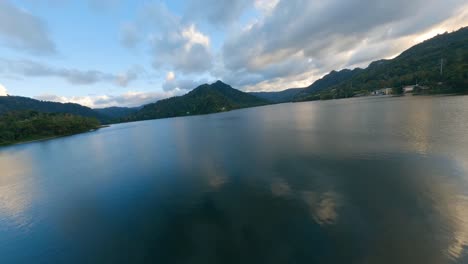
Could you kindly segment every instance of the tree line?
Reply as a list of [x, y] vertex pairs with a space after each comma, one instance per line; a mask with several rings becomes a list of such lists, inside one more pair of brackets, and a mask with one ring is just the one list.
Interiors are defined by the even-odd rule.
[[27, 141], [74, 134], [80, 133], [99, 128], [101, 123], [96, 118], [86, 117], [63, 113], [44, 113], [28, 110], [24, 111], [15, 111], [6, 113], [0, 116], [0, 145], [4, 145]]

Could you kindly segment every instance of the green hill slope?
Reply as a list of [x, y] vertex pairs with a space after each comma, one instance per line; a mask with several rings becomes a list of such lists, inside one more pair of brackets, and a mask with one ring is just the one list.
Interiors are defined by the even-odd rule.
[[21, 111], [30, 110], [45, 113], [65, 113], [79, 116], [95, 118], [104, 123], [108, 122], [110, 118], [97, 112], [90, 108], [78, 104], [70, 103], [62, 103], [43, 101], [38, 100], [30, 98], [17, 96], [0, 96], [0, 115], [10, 112], [15, 111]]
[[[390, 60], [382, 60], [371, 63], [366, 69], [344, 70], [355, 74], [350, 74], [341, 79], [336, 76], [344, 71], [332, 72], [322, 79], [317, 81], [296, 98], [297, 101], [306, 100], [353, 97], [358, 94], [369, 93], [374, 90], [389, 87], [399, 87], [417, 84], [430, 88], [429, 93], [464, 93], [468, 92], [468, 26], [455, 32], [442, 34], [418, 44], [407, 50], [395, 58]], [[323, 83], [326, 78], [335, 80], [335, 82]]]
[[98, 108], [92, 109], [101, 115], [111, 119], [113, 120], [117, 120], [121, 118], [132, 114], [138, 111], [139, 107], [109, 107], [105, 108]]
[[305, 89], [306, 88], [291, 88], [286, 90], [273, 92], [250, 92], [249, 94], [253, 95], [262, 99], [275, 103], [291, 102], [297, 95]]
[[122, 119], [122, 121], [129, 121], [153, 119], [171, 117], [213, 113], [242, 108], [264, 105], [269, 102], [246, 93], [239, 91], [220, 81], [215, 82], [217, 83], [201, 85], [185, 95], [166, 99], [150, 104], [146, 105], [140, 110], [134, 114]]
[[53, 137], [69, 135], [80, 133], [99, 128], [100, 124], [98, 120], [94, 118], [78, 116], [69, 114], [59, 113], [42, 113], [35, 111], [11, 111], [0, 116], [0, 145], [6, 145], [16, 143]]

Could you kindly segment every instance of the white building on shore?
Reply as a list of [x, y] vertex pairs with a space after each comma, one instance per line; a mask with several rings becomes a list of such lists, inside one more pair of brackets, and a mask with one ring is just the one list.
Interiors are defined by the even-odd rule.
[[415, 90], [413, 89], [418, 85], [411, 85], [403, 87], [403, 92], [406, 93], [411, 93]]
[[391, 95], [392, 93], [392, 88], [384, 88], [376, 90], [372, 92], [371, 91], [371, 95]]

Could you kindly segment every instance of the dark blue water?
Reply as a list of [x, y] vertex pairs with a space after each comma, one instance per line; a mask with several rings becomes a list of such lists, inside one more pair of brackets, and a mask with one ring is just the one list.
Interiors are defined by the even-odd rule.
[[438, 263], [468, 263], [468, 97], [365, 98], [268, 106], [211, 115], [158, 120], [116, 125], [95, 132], [41, 142], [0, 148], [0, 263]]

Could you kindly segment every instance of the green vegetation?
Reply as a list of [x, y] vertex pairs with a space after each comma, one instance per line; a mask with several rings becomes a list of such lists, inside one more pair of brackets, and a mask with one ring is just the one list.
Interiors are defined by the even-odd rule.
[[404, 93], [403, 87], [401, 86], [396, 86], [398, 87], [393, 87], [392, 90], [392, 94], [395, 95], [400, 95]]
[[306, 89], [296, 97], [296, 101], [302, 101], [324, 99], [344, 98], [368, 94], [375, 90], [388, 87], [395, 88], [398, 92], [403, 86], [416, 84], [429, 88], [423, 91], [428, 94], [447, 93], [468, 93], [468, 26], [455, 32], [442, 34], [410, 48], [394, 59], [372, 62], [367, 69], [344, 70], [339, 72], [332, 72]]
[[13, 111], [20, 111], [31, 110], [46, 113], [66, 113], [80, 116], [96, 118], [102, 123], [107, 124], [120, 120], [121, 117], [127, 116], [137, 111], [137, 108], [117, 107], [113, 107], [94, 109], [77, 104], [71, 103], [63, 103], [43, 101], [25, 97], [15, 96], [0, 96], [0, 115]]
[[292, 102], [296, 96], [298, 94], [304, 90], [306, 89], [304, 88], [292, 88], [281, 91], [273, 92], [250, 92], [249, 94], [253, 95], [257, 97], [268, 101], [274, 103]]
[[143, 120], [163, 118], [213, 113], [227, 111], [235, 109], [257, 106], [268, 104], [268, 102], [264, 100], [232, 88], [232, 87], [218, 80], [217, 82], [210, 85], [206, 84], [200, 86], [185, 95], [162, 100], [147, 105], [137, 112], [121, 120], [122, 122], [129, 121]]
[[102, 116], [107, 118], [106, 121], [110, 120], [109, 121], [111, 124], [113, 121], [117, 121], [121, 118], [132, 114], [136, 112], [137, 112], [138, 108], [120, 107], [110, 107], [106, 108], [100, 108], [92, 109], [101, 115]]
[[0, 96], [0, 115], [9, 112], [14, 111], [18, 111], [31, 110], [46, 113], [67, 113], [87, 117], [93, 117], [104, 123], [110, 119], [105, 116], [100, 114], [92, 109], [78, 104], [70, 103], [63, 103], [51, 102], [36, 100], [31, 98], [16, 96]]
[[293, 89], [271, 93], [244, 93], [220, 81], [212, 84], [201, 85], [185, 95], [162, 100], [146, 105], [141, 108], [129, 108], [115, 107], [100, 109], [93, 109], [76, 104], [48, 102], [17, 96], [0, 96], [0, 145], [18, 142], [72, 134], [88, 131], [99, 127], [99, 121], [103, 123], [122, 122], [222, 112], [242, 108], [264, 105], [271, 103], [294, 101], [323, 100], [368, 95], [373, 91], [384, 88], [392, 88], [393, 94], [402, 94], [404, 86], [410, 85], [414, 86], [413, 94], [462, 93], [468, 93], [468, 26], [455, 32], [439, 35], [409, 49], [394, 59], [375, 61], [365, 69], [333, 71], [307, 88]]
[[42, 113], [35, 111], [16, 111], [12, 112], [9, 112], [0, 116], [0, 145], [4, 145], [28, 141], [68, 135], [85, 132], [90, 130], [99, 128], [100, 124], [98, 120], [94, 118], [77, 116], [72, 114], [50, 113]]
[[326, 75], [322, 78], [314, 82], [313, 84], [306, 88], [295, 96], [295, 99], [299, 101], [304, 98], [311, 97], [307, 100], [313, 99], [318, 100], [333, 99], [334, 96], [326, 89], [337, 85], [345, 81], [349, 80], [360, 73], [365, 70], [357, 68], [353, 70], [346, 69], [339, 71], [333, 71]]

